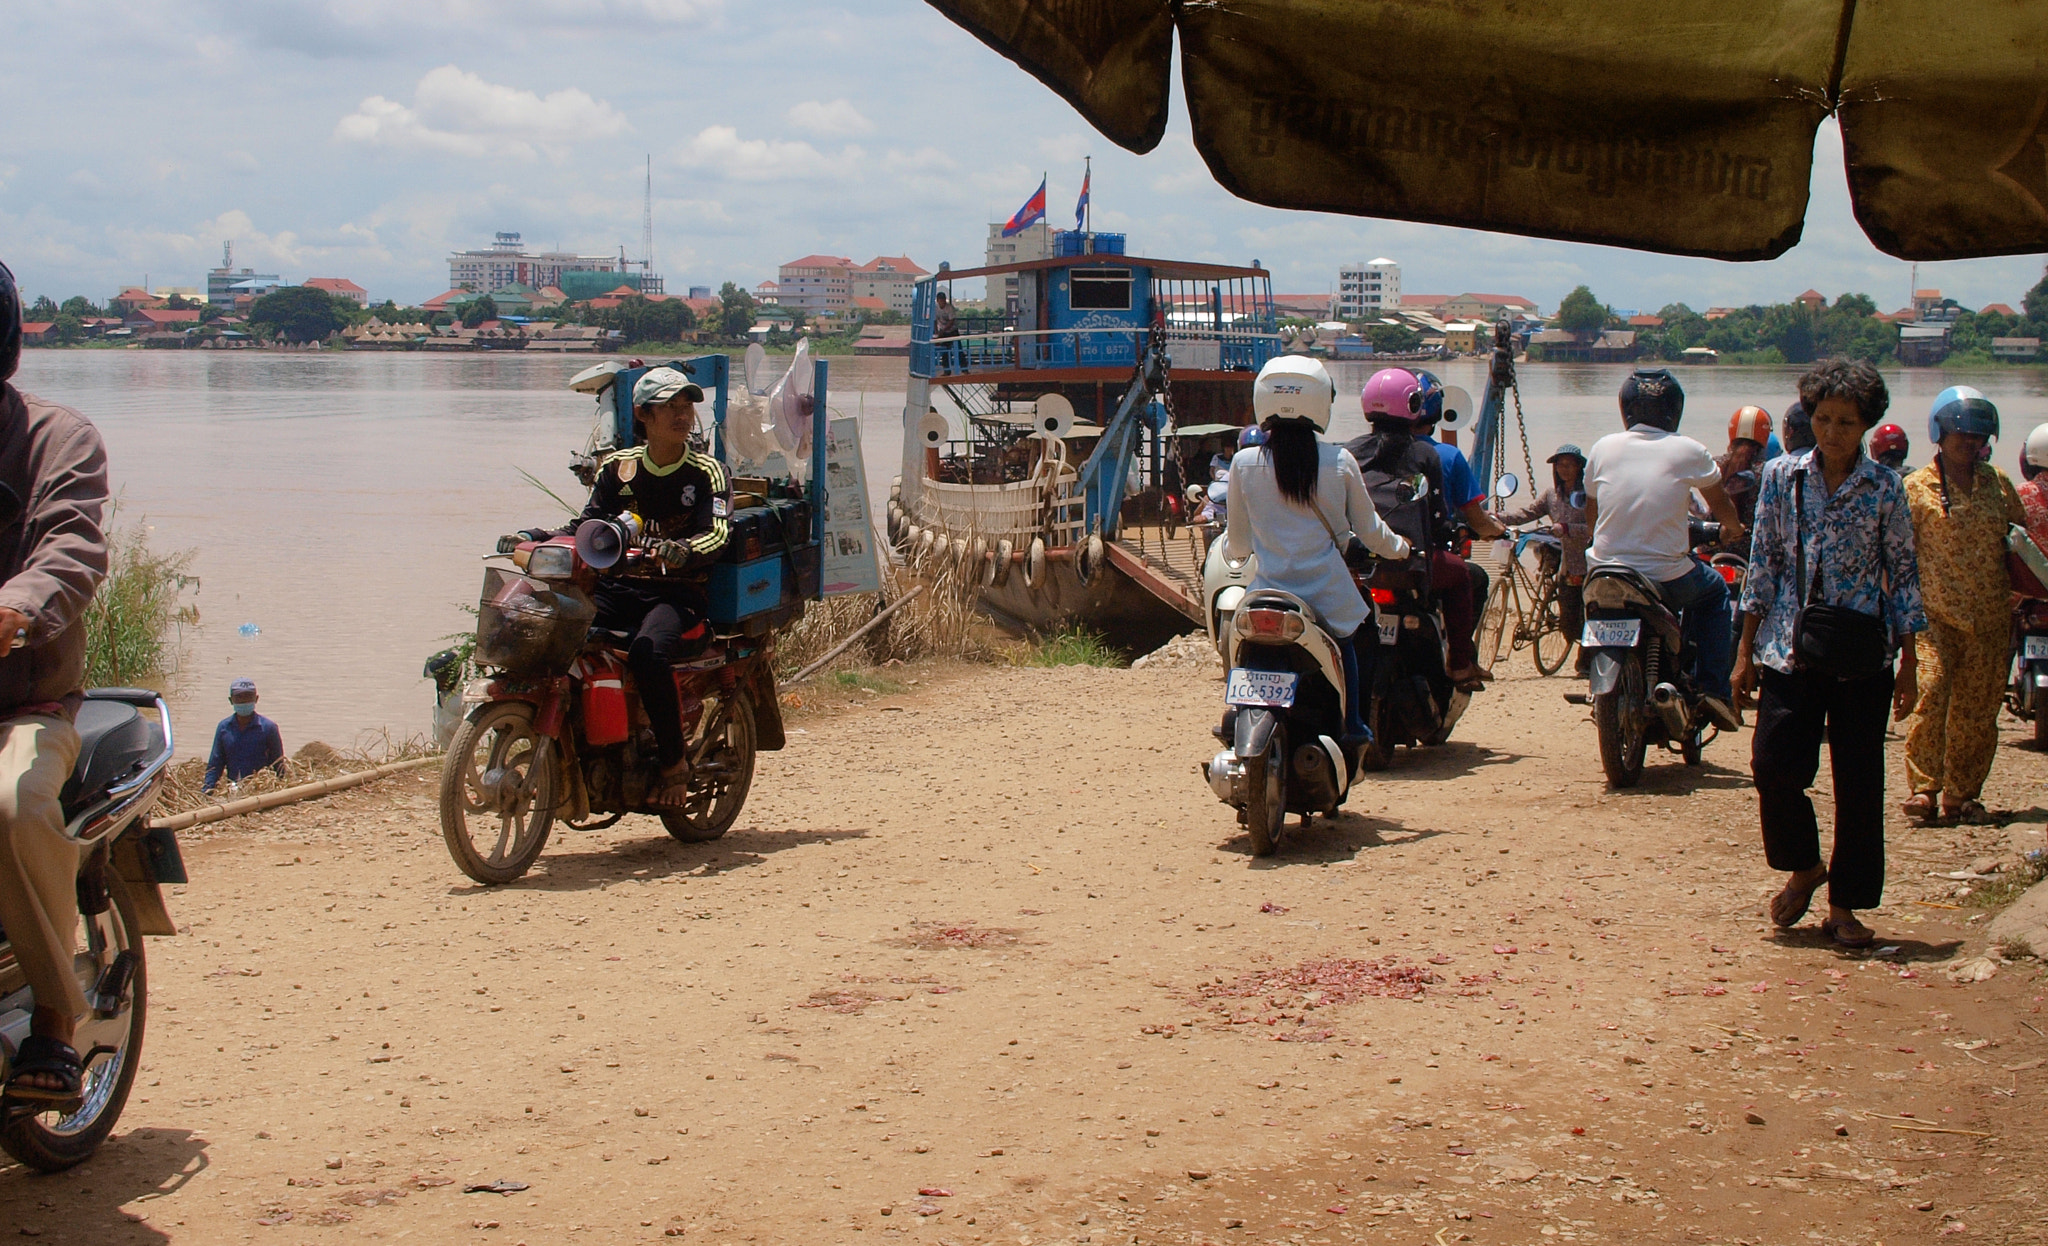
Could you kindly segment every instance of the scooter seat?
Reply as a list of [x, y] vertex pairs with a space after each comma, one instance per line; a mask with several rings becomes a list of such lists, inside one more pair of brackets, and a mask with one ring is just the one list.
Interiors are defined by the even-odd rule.
[[68, 816], [103, 793], [109, 786], [137, 770], [161, 749], [162, 733], [155, 723], [145, 720], [133, 706], [119, 702], [88, 699], [81, 704], [74, 723], [81, 740], [79, 759], [59, 798]]

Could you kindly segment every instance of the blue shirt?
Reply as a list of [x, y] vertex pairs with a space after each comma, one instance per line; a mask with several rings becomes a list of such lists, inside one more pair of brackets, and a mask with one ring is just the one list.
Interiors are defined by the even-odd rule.
[[1432, 445], [1443, 464], [1443, 483], [1453, 511], [1458, 510], [1483, 496], [1467, 459], [1458, 448], [1438, 442], [1432, 437], [1424, 436], [1417, 439]]
[[1786, 453], [1764, 467], [1757, 501], [1749, 568], [1741, 603], [1742, 612], [1761, 616], [1753, 652], [1757, 662], [1782, 672], [1791, 673], [1794, 627], [1803, 594], [1796, 582], [1799, 529], [1794, 474], [1806, 470], [1804, 531], [1809, 585], [1818, 570], [1823, 601], [1887, 619], [1893, 643], [1928, 626], [1921, 598], [1912, 519], [1904, 488], [1897, 474], [1864, 456], [1832, 496], [1827, 492], [1815, 450]]
[[238, 781], [267, 767], [273, 767], [280, 777], [284, 776], [283, 761], [284, 751], [279, 730], [275, 722], [260, 714], [251, 715], [246, 727], [238, 716], [232, 714], [218, 724], [202, 787], [204, 791], [211, 792], [224, 772], [231, 782]]

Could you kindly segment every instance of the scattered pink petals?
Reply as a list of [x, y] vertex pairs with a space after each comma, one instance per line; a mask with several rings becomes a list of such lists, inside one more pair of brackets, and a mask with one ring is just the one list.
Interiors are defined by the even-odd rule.
[[918, 1191], [919, 1196], [927, 1198], [953, 1197], [953, 1192], [949, 1189], [938, 1187], [922, 1187]]
[[1286, 906], [1282, 906], [1269, 901], [1261, 904], [1259, 911], [1263, 913], [1279, 914], [1283, 914], [1291, 910]]
[[1326, 1208], [1327, 1213], [1341, 1215], [1347, 1213], [1348, 1207], [1342, 1204], [1336, 1204]]
[[1759, 994], [1766, 993], [1770, 988], [1770, 984], [1765, 981], [1759, 981], [1749, 989], [1751, 993]]
[[1518, 954], [1519, 949], [1516, 945], [1499, 944], [1495, 944], [1492, 949], [1495, 954], [1504, 955], [1511, 955]]
[[1702, 989], [1701, 994], [1705, 996], [1721, 996], [1727, 994], [1726, 988], [1718, 985], [1711, 985]]

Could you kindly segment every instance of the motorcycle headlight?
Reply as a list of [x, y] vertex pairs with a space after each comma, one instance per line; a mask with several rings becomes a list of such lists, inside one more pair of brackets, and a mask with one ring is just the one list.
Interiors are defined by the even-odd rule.
[[542, 544], [531, 549], [525, 570], [528, 575], [540, 579], [567, 579], [573, 576], [575, 568], [575, 552], [574, 547], [566, 544]]

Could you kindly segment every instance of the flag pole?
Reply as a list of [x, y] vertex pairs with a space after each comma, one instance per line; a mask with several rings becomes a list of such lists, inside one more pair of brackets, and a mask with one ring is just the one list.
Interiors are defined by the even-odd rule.
[[1084, 233], [1092, 233], [1092, 156], [1084, 157], [1084, 187], [1090, 191], [1087, 204], [1084, 210]]

